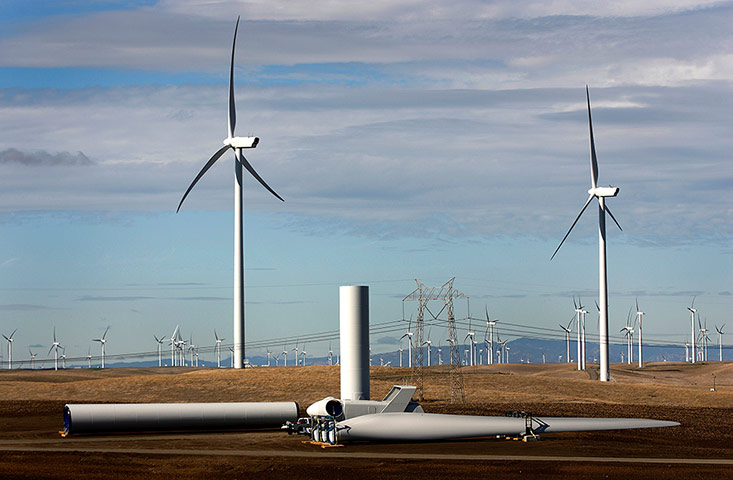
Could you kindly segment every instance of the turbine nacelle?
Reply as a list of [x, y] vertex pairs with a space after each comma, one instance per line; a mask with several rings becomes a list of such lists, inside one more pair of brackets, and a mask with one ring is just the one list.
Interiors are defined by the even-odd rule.
[[601, 197], [614, 197], [618, 195], [619, 191], [619, 187], [614, 187], [608, 186], [610, 187], [598, 187], [592, 188], [588, 190], [588, 194], [592, 196], [600, 198]]
[[259, 142], [259, 137], [227, 137], [223, 142], [224, 145], [227, 145], [233, 148], [242, 148], [240, 149], [256, 148]]

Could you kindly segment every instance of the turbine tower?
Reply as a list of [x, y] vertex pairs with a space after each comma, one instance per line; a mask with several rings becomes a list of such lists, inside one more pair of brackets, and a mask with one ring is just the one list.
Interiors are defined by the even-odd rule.
[[605, 203], [606, 197], [614, 197], [618, 195], [619, 188], [610, 186], [606, 187], [599, 187], [597, 183], [599, 170], [596, 155], [594, 140], [588, 87], [586, 85], [586, 91], [591, 155], [590, 159], [591, 167], [591, 187], [588, 191], [589, 196], [585, 204], [551, 258], [555, 256], [579, 219], [595, 197], [598, 201], [599, 221], [599, 290], [600, 322], [599, 328], [600, 366], [600, 381], [605, 382], [609, 381], [609, 366], [608, 303], [606, 248], [606, 212], [621, 231], [622, 230], [619, 224]]
[[204, 166], [187, 189], [180, 202], [177, 211], [179, 211], [186, 197], [198, 181], [228, 149], [233, 149], [235, 158], [234, 203], [235, 226], [234, 231], [234, 304], [233, 313], [234, 335], [234, 368], [243, 368], [245, 355], [245, 311], [244, 288], [244, 252], [243, 215], [242, 166], [271, 193], [280, 200], [284, 201], [257, 173], [242, 153], [243, 149], [256, 147], [259, 141], [257, 137], [234, 137], [236, 118], [234, 91], [234, 65], [236, 38], [239, 22], [239, 16], [235, 28], [231, 57], [229, 85], [228, 124], [228, 135], [224, 142], [224, 146], [217, 151]]
[[2, 335], [6, 340], [8, 343], [8, 369], [12, 369], [12, 353], [13, 337], [17, 330], [16, 328], [9, 336]]
[[696, 362], [695, 355], [696, 357], [695, 336], [695, 318], [696, 310], [694, 307], [695, 296], [694, 295], [691, 304], [687, 309], [691, 312], [691, 364]]
[[179, 325], [177, 325], [169, 340], [170, 340], [171, 350], [171, 367], [176, 366], [176, 358], [177, 338], [177, 334], [179, 329]]
[[105, 353], [106, 335], [110, 327], [108, 326], [105, 331], [102, 337], [97, 339], [93, 339], [93, 341], [97, 341], [100, 342], [101, 350], [101, 368], [104, 369], [105, 367]]

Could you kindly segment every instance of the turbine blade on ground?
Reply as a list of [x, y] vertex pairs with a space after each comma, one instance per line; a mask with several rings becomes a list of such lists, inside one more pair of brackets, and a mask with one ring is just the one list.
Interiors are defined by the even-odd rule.
[[243, 166], [248, 170], [250, 174], [258, 180], [267, 190], [280, 200], [284, 202], [284, 199], [277, 194], [257, 173], [251, 165], [240, 151], [240, 159]]
[[238, 16], [234, 34], [232, 49], [230, 68], [229, 91], [228, 134], [230, 138], [234, 136], [236, 121], [236, 112], [234, 94], [234, 69], [235, 51], [236, 39], [240, 17]]
[[201, 170], [190, 185], [183, 196], [180, 202], [176, 211], [177, 212], [179, 211], [185, 199], [195, 185], [199, 180], [228, 149], [231, 148], [229, 145], [225, 145], [213, 155], [210, 159]]
[[594, 197], [591, 194], [588, 199], [578, 215], [568, 231], [567, 232], [553, 254], [550, 260], [552, 260], [561, 247], [564, 242], [567, 238], [574, 227], [586, 209]]
[[590, 103], [588, 86], [586, 84], [586, 90], [588, 113], [589, 128], [590, 136], [591, 158], [591, 173], [592, 187], [595, 188], [597, 187], [598, 174], [598, 167], [595, 148], [592, 124]]

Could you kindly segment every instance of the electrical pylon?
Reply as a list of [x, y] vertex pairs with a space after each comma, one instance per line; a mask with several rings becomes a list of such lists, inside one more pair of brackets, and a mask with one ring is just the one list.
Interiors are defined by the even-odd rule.
[[[464, 299], [468, 300], [468, 296], [453, 287], [454, 277], [440, 287], [428, 287], [416, 279], [417, 288], [403, 299], [403, 318], [404, 316], [404, 301], [418, 301], [418, 309], [414, 335], [413, 362], [413, 382], [417, 388], [416, 394], [419, 401], [424, 401], [424, 359], [422, 346], [424, 335], [424, 314], [426, 310], [434, 320], [439, 320], [439, 315], [445, 310], [448, 316], [448, 324], [450, 351], [450, 365], [449, 370], [451, 381], [451, 403], [465, 402], [462, 372], [455, 321], [453, 305], [453, 299]], [[443, 306], [437, 315], [433, 314], [428, 307], [429, 301], [443, 301]]]

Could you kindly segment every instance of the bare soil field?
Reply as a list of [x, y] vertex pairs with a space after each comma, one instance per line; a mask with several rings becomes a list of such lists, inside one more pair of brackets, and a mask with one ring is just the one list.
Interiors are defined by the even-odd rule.
[[[407, 476], [440, 478], [467, 475], [490, 475], [497, 478], [675, 478], [733, 478], [733, 363], [714, 362], [693, 364], [650, 363], [643, 369], [617, 364], [612, 365], [613, 382], [602, 384], [594, 379], [593, 364], [588, 372], [577, 372], [572, 364], [513, 364], [463, 368], [465, 403], [452, 404], [448, 373], [442, 366], [425, 369], [423, 406], [427, 412], [501, 416], [507, 410], [525, 410], [537, 416], [587, 416], [655, 418], [680, 422], [681, 427], [544, 435], [540, 441], [527, 443], [491, 438], [432, 443], [353, 444], [325, 450], [302, 442], [303, 438], [276, 431], [188, 432], [59, 437], [64, 403], [155, 402], [298, 401], [302, 415], [307, 405], [328, 395], [339, 395], [339, 366], [256, 368], [246, 370], [171, 368], [77, 369], [58, 371], [0, 370], [0, 478], [87, 478], [92, 479], [193, 478], [403, 478]], [[410, 368], [373, 367], [371, 371], [371, 397], [380, 399], [395, 384], [414, 382]], [[710, 391], [715, 374], [717, 391]]]

